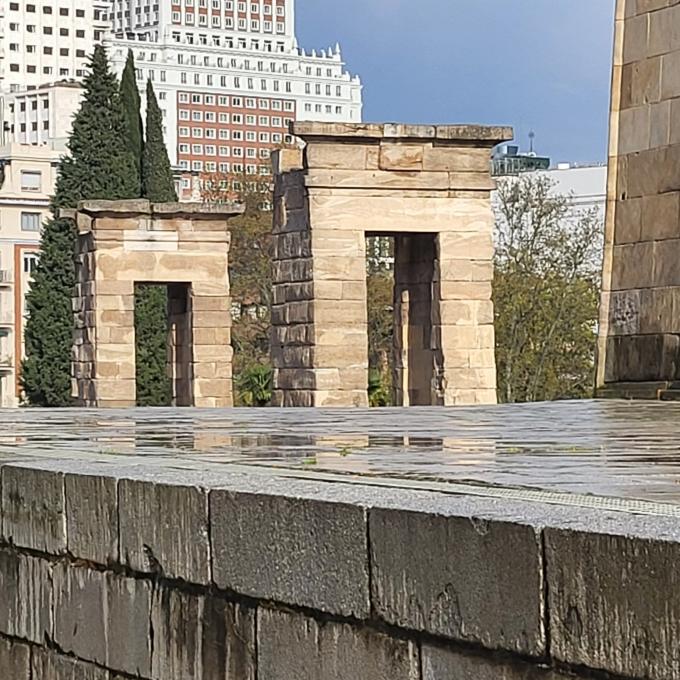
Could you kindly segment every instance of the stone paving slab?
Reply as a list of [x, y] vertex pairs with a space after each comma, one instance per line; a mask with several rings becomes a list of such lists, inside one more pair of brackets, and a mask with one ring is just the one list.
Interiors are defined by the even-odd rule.
[[500, 487], [518, 492], [541, 491], [680, 505], [680, 404], [651, 402], [581, 401], [554, 403], [465, 408], [359, 409], [334, 410], [318, 409], [143, 409], [100, 411], [77, 409], [0, 411], [0, 464], [30, 458], [118, 462], [124, 456], [129, 465], [154, 468], [221, 469], [232, 465], [274, 467], [314, 473], [329, 473], [414, 482], [435, 488], [442, 483], [462, 483], [477, 487]]

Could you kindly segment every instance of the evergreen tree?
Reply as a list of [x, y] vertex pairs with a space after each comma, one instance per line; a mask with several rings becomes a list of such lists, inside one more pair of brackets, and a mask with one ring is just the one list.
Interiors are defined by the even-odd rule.
[[138, 406], [169, 406], [172, 401], [172, 384], [167, 372], [167, 336], [168, 332], [167, 297], [167, 290], [166, 286], [138, 284], [135, 288], [135, 332], [136, 398]]
[[[150, 285], [138, 285], [135, 292], [136, 363], [137, 403], [141, 406], [163, 406], [171, 403], [172, 387], [166, 369], [167, 339], [167, 291], [165, 287]], [[146, 136], [142, 161], [143, 196], [153, 202], [172, 202], [177, 200], [172, 171], [163, 137], [162, 115], [150, 80], [146, 90], [147, 103], [146, 112]]]
[[143, 195], [153, 202], [171, 202], [178, 201], [167, 151], [164, 141], [162, 116], [151, 81], [148, 81], [146, 91], [147, 102], [146, 115], [146, 141], [144, 147], [142, 166], [142, 173]]
[[21, 384], [31, 405], [58, 407], [70, 405], [70, 365], [73, 325], [71, 301], [75, 284], [74, 254], [76, 234], [74, 222], [59, 217], [60, 208], [76, 208], [79, 201], [89, 199], [122, 199], [138, 197], [138, 182], [134, 159], [126, 143], [125, 118], [116, 77], [111, 73], [104, 48], [97, 46], [90, 61], [89, 72], [84, 81], [84, 96], [80, 109], [74, 119], [68, 145], [69, 155], [61, 159], [52, 207], [53, 217], [44, 225], [41, 244], [41, 254], [26, 301], [29, 316], [25, 330], [26, 359], [22, 363]]
[[132, 50], [129, 50], [125, 67], [121, 77], [120, 90], [122, 104], [125, 112], [127, 134], [126, 139], [129, 149], [134, 156], [138, 175], [138, 179], [141, 193], [141, 167], [144, 142], [141, 115], [140, 111], [141, 101], [136, 82], [136, 70]]

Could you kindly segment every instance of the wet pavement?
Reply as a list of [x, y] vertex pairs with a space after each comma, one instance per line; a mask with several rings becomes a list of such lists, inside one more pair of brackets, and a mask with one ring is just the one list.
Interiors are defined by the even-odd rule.
[[347, 410], [270, 409], [198, 410], [193, 409], [81, 410], [0, 410], [0, 463], [25, 459], [63, 459], [198, 469], [254, 468], [327, 479], [343, 475], [343, 480], [476, 494], [573, 503], [572, 495], [583, 506], [619, 500], [631, 508], [655, 504], [680, 517], [680, 404], [653, 402], [583, 401], [490, 407]]

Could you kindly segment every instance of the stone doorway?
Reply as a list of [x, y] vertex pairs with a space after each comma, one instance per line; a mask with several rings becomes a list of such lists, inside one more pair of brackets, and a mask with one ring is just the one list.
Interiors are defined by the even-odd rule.
[[[433, 291], [436, 254], [436, 234], [383, 234], [367, 233], [366, 238], [368, 271], [367, 286], [368, 306], [369, 404], [402, 406], [431, 404], [433, 390], [442, 391], [438, 381], [439, 352], [433, 346]], [[379, 378], [381, 385], [376, 394], [376, 382]], [[390, 328], [386, 327], [389, 318]]]
[[292, 132], [306, 143], [304, 151], [282, 150], [275, 159], [274, 272], [274, 304], [272, 312], [272, 355], [274, 367], [274, 404], [286, 406], [366, 406], [368, 377], [366, 287], [366, 235], [392, 235], [395, 239], [395, 343], [402, 357], [395, 369], [397, 403], [405, 405], [451, 405], [496, 403], [492, 287], [493, 266], [490, 149], [513, 135], [509, 128], [473, 126], [434, 126], [295, 123]]
[[147, 201], [92, 201], [83, 203], [70, 216], [76, 220], [78, 228], [76, 268], [77, 284], [74, 301], [75, 324], [73, 354], [73, 392], [77, 405], [96, 407], [131, 407], [136, 405], [135, 331], [134, 314], [136, 284], [166, 285], [168, 292], [168, 331], [167, 360], [173, 387], [173, 404], [179, 406], [220, 407], [233, 405], [232, 383], [231, 312], [228, 271], [229, 233], [226, 226], [229, 219], [243, 212], [243, 207], [235, 204], [208, 206], [200, 204], [151, 204]]
[[395, 405], [402, 406], [430, 405], [435, 401], [444, 400], [443, 368], [441, 359], [442, 353], [435, 336], [433, 289], [435, 278], [436, 234], [396, 234], [394, 238], [394, 353], [393, 384]]

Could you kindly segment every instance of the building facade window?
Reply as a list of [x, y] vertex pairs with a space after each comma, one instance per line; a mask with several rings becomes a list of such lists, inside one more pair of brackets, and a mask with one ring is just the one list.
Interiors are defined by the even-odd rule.
[[21, 227], [22, 231], [35, 232], [40, 232], [42, 217], [41, 213], [25, 212], [21, 212]]
[[40, 171], [21, 171], [21, 190], [29, 192], [41, 192], [41, 180], [42, 176]]

